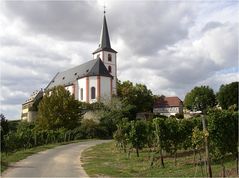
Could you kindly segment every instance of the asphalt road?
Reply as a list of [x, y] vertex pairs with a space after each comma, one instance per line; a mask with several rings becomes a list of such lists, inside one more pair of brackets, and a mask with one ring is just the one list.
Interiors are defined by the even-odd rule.
[[55, 148], [38, 153], [28, 157], [25, 159], [18, 162], [14, 164], [8, 169], [3, 173], [2, 177], [6, 178], [7, 177], [88, 177], [88, 176], [81, 165], [81, 154], [84, 149], [88, 148], [97, 144], [108, 142], [110, 142], [106, 140], [92, 140], [60, 146]]

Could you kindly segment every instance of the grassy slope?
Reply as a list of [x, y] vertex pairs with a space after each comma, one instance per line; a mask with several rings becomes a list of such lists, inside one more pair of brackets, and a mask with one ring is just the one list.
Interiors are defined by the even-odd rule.
[[[110, 143], [102, 144], [88, 149], [83, 152], [83, 157], [82, 159], [84, 164], [83, 166], [87, 173], [91, 176], [106, 176], [129, 177], [145, 177], [149, 176], [156, 177], [186, 177], [203, 176], [201, 170], [200, 166], [194, 167], [192, 163], [193, 163], [193, 156], [191, 155], [178, 158], [178, 164], [176, 168], [174, 165], [174, 158], [165, 158], [165, 168], [160, 168], [159, 163], [158, 163], [152, 168], [150, 168], [150, 154], [146, 152], [140, 153], [140, 157], [138, 159], [135, 153], [132, 153], [130, 159], [128, 159], [126, 154], [117, 150], [115, 147], [114, 142]], [[235, 161], [230, 159], [225, 162], [226, 169], [235, 171]], [[219, 164], [215, 164], [212, 166], [213, 176], [220, 176], [221, 168]], [[228, 173], [232, 176], [234, 174]]]
[[[39, 152], [42, 151], [53, 148], [57, 146], [73, 143], [78, 142], [80, 141], [72, 141], [70, 142], [66, 142], [51, 144], [40, 146], [24, 150], [17, 151], [13, 153], [9, 153], [7, 156], [5, 153], [1, 153], [1, 172], [2, 172], [8, 168], [9, 164], [13, 163], [26, 158], [27, 157], [31, 155]], [[83, 141], [85, 141], [84, 139]]]

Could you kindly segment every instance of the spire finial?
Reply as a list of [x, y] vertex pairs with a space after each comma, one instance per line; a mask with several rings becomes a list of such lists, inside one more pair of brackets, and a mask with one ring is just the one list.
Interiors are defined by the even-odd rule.
[[106, 11], [106, 8], [105, 3], [104, 1], [104, 7], [103, 5], [104, 11], [103, 10], [105, 16]]

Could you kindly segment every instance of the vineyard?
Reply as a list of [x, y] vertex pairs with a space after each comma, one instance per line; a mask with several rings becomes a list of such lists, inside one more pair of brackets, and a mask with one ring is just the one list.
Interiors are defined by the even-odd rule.
[[[179, 164], [177, 161], [178, 154], [190, 152], [193, 153], [194, 160], [192, 165], [199, 165], [206, 173], [205, 175], [211, 176], [211, 166], [208, 170], [208, 166], [213, 162], [220, 162], [223, 177], [226, 173], [226, 168], [224, 164], [225, 160], [230, 157], [235, 160], [235, 167], [238, 173], [238, 155], [237, 151], [238, 141], [238, 113], [228, 111], [214, 110], [209, 112], [205, 119], [207, 124], [207, 129], [203, 129], [202, 118], [198, 117], [189, 119], [183, 119], [179, 120], [175, 118], [155, 118], [150, 121], [139, 120], [128, 122], [126, 118], [122, 123], [117, 125], [117, 130], [114, 135], [114, 140], [115, 138], [117, 148], [123, 151], [127, 156], [130, 159], [132, 152], [136, 152], [137, 157], [140, 157], [140, 150], [144, 150], [150, 154], [149, 165], [152, 167], [159, 164], [161, 168], [166, 168], [165, 161], [169, 155], [174, 157], [174, 163], [175, 168]], [[205, 147], [207, 146], [209, 150], [208, 156], [204, 156], [206, 152]]]

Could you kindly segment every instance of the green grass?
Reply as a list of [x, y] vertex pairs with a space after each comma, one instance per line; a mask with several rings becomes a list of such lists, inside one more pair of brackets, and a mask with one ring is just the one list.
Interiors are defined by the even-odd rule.
[[[85, 170], [89, 175], [93, 177], [100, 176], [123, 177], [202, 177], [206, 177], [206, 173], [202, 174], [200, 166], [194, 167], [193, 162], [193, 154], [177, 158], [177, 166], [174, 166], [174, 158], [170, 157], [165, 158], [165, 168], [160, 168], [159, 161], [152, 167], [150, 167], [150, 153], [145, 151], [140, 151], [140, 156], [138, 159], [135, 152], [131, 153], [131, 157], [127, 159], [127, 154], [115, 148], [115, 142], [107, 143], [95, 146], [84, 151], [82, 155], [83, 166]], [[236, 172], [235, 170], [236, 166], [236, 162], [229, 157], [226, 161], [225, 164], [227, 171], [226, 170], [227, 175], [232, 176], [236, 176]], [[217, 177], [221, 175], [221, 168], [220, 164], [213, 163], [212, 168], [213, 176]]]
[[[59, 143], [49, 144], [41, 146], [30, 148], [31, 149], [20, 150], [13, 153], [9, 153], [7, 156], [5, 153], [1, 153], [1, 173], [8, 168], [9, 165], [16, 162], [26, 158], [29, 156], [42, 151], [56, 147], [61, 145], [65, 145], [67, 144], [79, 142], [79, 140], [78, 141], [65, 142]], [[80, 140], [81, 141], [87, 141], [85, 140]]]

